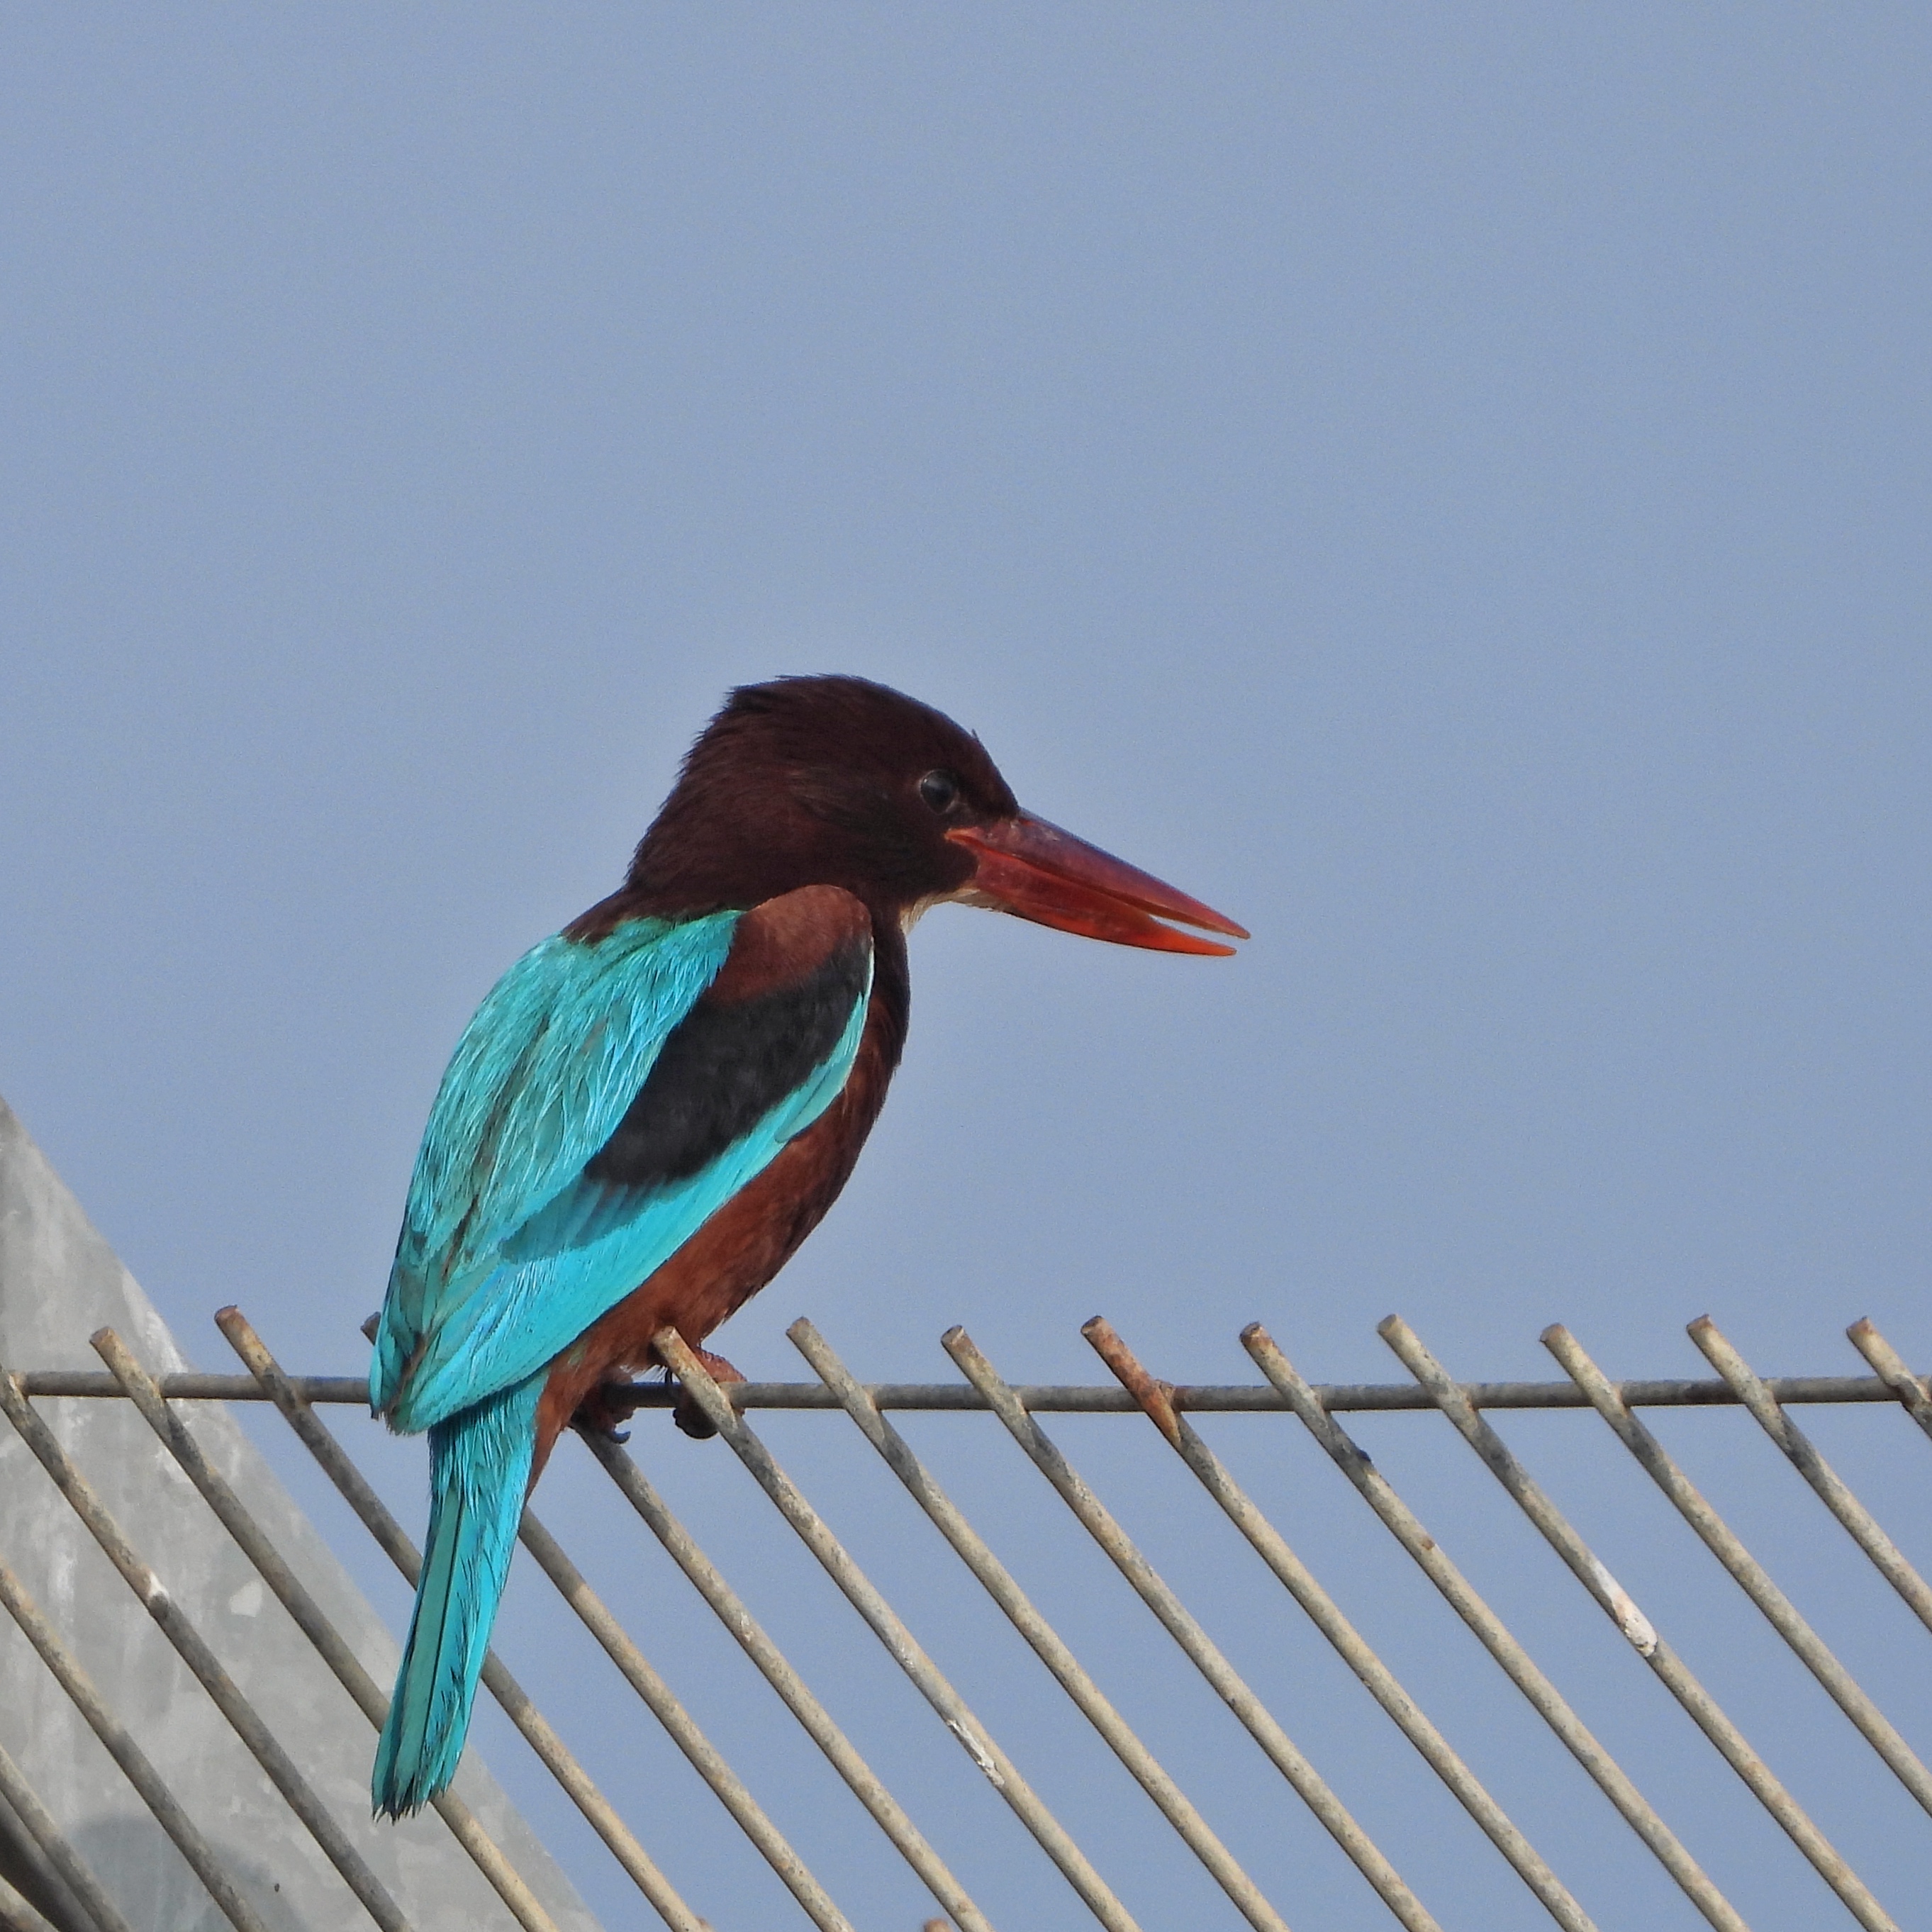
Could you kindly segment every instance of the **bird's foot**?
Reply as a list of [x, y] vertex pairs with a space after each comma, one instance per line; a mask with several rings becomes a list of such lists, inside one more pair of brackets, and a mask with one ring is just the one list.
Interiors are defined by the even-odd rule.
[[[674, 1423], [683, 1432], [694, 1440], [706, 1440], [716, 1436], [718, 1429], [687, 1390], [681, 1388], [672, 1411]], [[692, 1352], [715, 1382], [723, 1384], [742, 1384], [748, 1378], [725, 1358], [700, 1348]]]
[[639, 1404], [632, 1378], [627, 1373], [602, 1382], [580, 1401], [572, 1418], [572, 1426], [586, 1437], [621, 1444], [629, 1440], [629, 1432], [619, 1426], [628, 1420]]

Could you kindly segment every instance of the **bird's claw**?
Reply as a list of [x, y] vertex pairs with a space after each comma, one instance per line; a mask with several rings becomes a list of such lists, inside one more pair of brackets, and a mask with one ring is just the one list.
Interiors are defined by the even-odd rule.
[[671, 1409], [674, 1424], [689, 1438], [697, 1441], [709, 1440], [718, 1434], [717, 1426], [688, 1392], [681, 1390]]
[[[688, 1390], [681, 1388], [671, 1412], [675, 1426], [692, 1440], [709, 1440], [718, 1433], [717, 1425], [710, 1419]], [[725, 1358], [700, 1348], [692, 1352], [715, 1382], [723, 1384], [742, 1384], [748, 1378]]]
[[628, 1378], [603, 1382], [582, 1400], [572, 1419], [573, 1426], [586, 1437], [621, 1446], [630, 1439], [630, 1432], [617, 1426], [630, 1418], [637, 1406]]

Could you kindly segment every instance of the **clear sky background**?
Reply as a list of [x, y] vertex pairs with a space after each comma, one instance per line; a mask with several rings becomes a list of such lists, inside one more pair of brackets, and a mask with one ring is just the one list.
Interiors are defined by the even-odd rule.
[[[718, 1345], [755, 1377], [802, 1373], [784, 1323], [807, 1310], [863, 1376], [952, 1375], [935, 1341], [961, 1320], [1015, 1380], [1094, 1379], [1076, 1324], [1103, 1310], [1162, 1373], [1236, 1381], [1235, 1333], [1264, 1318], [1311, 1375], [1400, 1378], [1372, 1324], [1397, 1308], [1471, 1377], [1555, 1372], [1536, 1336], [1566, 1321], [1613, 1375], [1704, 1372], [1682, 1324], [1706, 1310], [1767, 1371], [1858, 1368], [1840, 1335], [1866, 1313], [1928, 1363], [1928, 146], [1932, 32], [1923, 10], [825, 7], [73, 9], [10, 11], [0, 41], [0, 1085], [186, 1344], [212, 1365], [209, 1311], [238, 1300], [286, 1362], [359, 1372], [412, 1157], [436, 1080], [476, 1001], [524, 948], [602, 896], [666, 789], [676, 758], [730, 685], [790, 670], [847, 670], [932, 700], [979, 731], [1024, 801], [1250, 926], [1237, 960], [1137, 954], [950, 908], [921, 927], [911, 1047], [874, 1144], [826, 1227]], [[1216, 1438], [1606, 1924], [1690, 1924], [1627, 1834], [1300, 1443], [1228, 1424]], [[1540, 1922], [1295, 1616], [1126, 1422], [1064, 1430], [1445, 1916], [1489, 1928]], [[990, 1424], [920, 1438], [1023, 1568], [1300, 1927], [1382, 1922]], [[1540, 1629], [1591, 1712], [1760, 1927], [1834, 1912], [1472, 1460], [1428, 1419], [1364, 1430], [1460, 1532], [1498, 1600]], [[1513, 1438], [1681, 1624], [1726, 1634], [1694, 1658], [1898, 1910], [1927, 1870], [1928, 1825], [1748, 1618], [1588, 1417], [1516, 1426]], [[1233, 1922], [844, 1439], [811, 1418], [773, 1438], [1153, 1924]], [[961, 1864], [1010, 1924], [1082, 1922], [1071, 1897], [974, 1786], [721, 1450], [638, 1438], [896, 1778], [956, 1833]], [[921, 1904], [568, 1449], [542, 1501], [730, 1744], [852, 1911], [916, 1924]], [[1932, 1750], [1924, 1635], [1748, 1424], [1686, 1420], [1675, 1439], [1773, 1562], [1810, 1563], [1814, 1610]], [[626, 1708], [589, 1754], [721, 1925], [781, 1922], [769, 1883]], [[1895, 1415], [1818, 1426], [1922, 1558], [1927, 1448]], [[505, 1640], [549, 1701], [594, 1726], [617, 1703], [601, 1660], [538, 1642], [542, 1580], [513, 1590]], [[482, 1741], [614, 1924], [638, 1922], [620, 1882], [486, 1721]], [[344, 1424], [418, 1521], [421, 1446]]]

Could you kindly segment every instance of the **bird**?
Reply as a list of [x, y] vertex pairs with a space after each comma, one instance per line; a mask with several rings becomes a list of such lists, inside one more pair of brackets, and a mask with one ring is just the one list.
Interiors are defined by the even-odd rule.
[[[922, 914], [943, 902], [992, 909], [1095, 939], [1174, 953], [1227, 956], [1246, 931], [1202, 903], [1023, 809], [978, 738], [937, 710], [877, 682], [847, 675], [788, 676], [736, 688], [693, 743], [618, 889], [512, 965], [470, 1019], [441, 1081], [416, 1160], [369, 1371], [371, 1408], [397, 1432], [429, 1436], [430, 1518], [411, 1623], [371, 1774], [374, 1813], [398, 1820], [420, 1810], [454, 1776], [526, 1498], [565, 1427], [614, 1435], [637, 1374], [657, 1367], [652, 1338], [670, 1327], [722, 1383], [744, 1378], [703, 1342], [783, 1267], [840, 1193], [878, 1114], [905, 1040], [910, 1000], [907, 938]], [[675, 1418], [694, 1436], [712, 1428], [682, 1396]]]

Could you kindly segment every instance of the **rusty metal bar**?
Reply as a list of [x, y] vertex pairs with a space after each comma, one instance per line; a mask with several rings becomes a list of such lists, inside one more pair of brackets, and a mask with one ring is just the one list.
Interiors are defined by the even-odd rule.
[[[672, 1932], [706, 1932], [704, 1923], [685, 1903], [520, 1686], [492, 1652], [486, 1658], [482, 1678], [508, 1716]], [[412, 1587], [420, 1570], [421, 1556], [380, 1499], [294, 1388], [238, 1309], [230, 1306], [217, 1312], [216, 1324], [350, 1505]]]
[[1105, 1318], [1095, 1317], [1081, 1332], [1280, 1582], [1556, 1922], [1568, 1932], [1596, 1932], [1590, 1917], [1475, 1776], [1198, 1434], [1167, 1403], [1165, 1385], [1149, 1373]]
[[1638, 1607], [1406, 1323], [1392, 1315], [1377, 1330], [1597, 1602], [1867, 1932], [1897, 1932], [1896, 1924]]
[[[90, 1340], [128, 1396], [363, 1714], [379, 1730], [387, 1714], [388, 1700], [220, 1473], [208, 1464], [182, 1418], [169, 1406], [155, 1382], [112, 1328], [102, 1328]], [[446, 1791], [433, 1802], [436, 1811], [526, 1932], [557, 1932], [554, 1921], [460, 1798]]]
[[[1899, 1354], [1867, 1318], [1861, 1318], [1846, 1330], [1848, 1337], [1922, 1430], [1932, 1436], [1932, 1398], [1925, 1378], [1915, 1376]], [[1775, 1395], [1775, 1383], [1766, 1383], [1766, 1388]]]
[[674, 1329], [665, 1328], [653, 1336], [653, 1346], [868, 1625], [1100, 1923], [1113, 1932], [1138, 1932], [1131, 1916], [898, 1617], [748, 1427], [722, 1396], [716, 1384]]
[[[0, 1796], [17, 1816], [46, 1862], [86, 1914], [97, 1932], [132, 1932], [127, 1922], [85, 1863], [76, 1854], [13, 1757], [0, 1745]], [[0, 1564], [0, 1594], [10, 1610], [16, 1600], [32, 1602], [11, 1573]], [[13, 1889], [0, 1882], [0, 1901]]]
[[197, 1630], [127, 1538], [93, 1490], [0, 1364], [0, 1407], [152, 1619], [375, 1922], [386, 1932], [407, 1932], [407, 1922], [399, 1908]]
[[1126, 1768], [1257, 1932], [1288, 1932], [1285, 1921], [1132, 1730], [987, 1545], [856, 1382], [812, 1323], [801, 1317], [786, 1332], [861, 1430]]
[[942, 1336], [942, 1345], [1095, 1540], [1390, 1910], [1409, 1932], [1440, 1932], [1435, 1920], [1276, 1720], [1027, 1412], [962, 1328], [955, 1327]]
[[1244, 1328], [1239, 1339], [1255, 1362], [1400, 1543], [1710, 1924], [1719, 1932], [1749, 1932], [1744, 1921], [1528, 1653], [1482, 1598], [1364, 1452], [1329, 1415], [1314, 1386], [1304, 1379], [1260, 1323]]
[[1932, 1814], [1932, 1774], [1650, 1431], [1618, 1400], [1611, 1384], [1566, 1328], [1557, 1324], [1546, 1330], [1540, 1339], [1590, 1398], [1604, 1420], [1921, 1806]]
[[616, 1443], [586, 1437], [586, 1445], [632, 1505], [907, 1862], [963, 1932], [992, 1932], [989, 1923], [899, 1804], [632, 1460]]
[[[1886, 1402], [1897, 1399], [1894, 1390], [1876, 1375], [1870, 1377], [1810, 1376], [1768, 1378], [1766, 1384], [1776, 1401], [1785, 1405]], [[1014, 1384], [1014, 1392], [1030, 1413], [1136, 1413], [1136, 1404], [1120, 1389], [1108, 1384]], [[1654, 1378], [1629, 1381], [1616, 1385], [1628, 1406], [1736, 1406], [1740, 1399], [1724, 1380]], [[1482, 1408], [1582, 1408], [1589, 1406], [1570, 1382], [1506, 1382], [1466, 1384], [1471, 1400]], [[988, 1406], [974, 1388], [956, 1384], [881, 1383], [861, 1384], [879, 1408], [981, 1412]], [[1183, 1412], [1279, 1413], [1286, 1406], [1271, 1389], [1252, 1384], [1175, 1385], [1173, 1406]], [[1315, 1384], [1324, 1407], [1333, 1412], [1429, 1410], [1434, 1406], [1414, 1384]], [[834, 1409], [841, 1405], [818, 1383], [748, 1382], [731, 1385], [725, 1394], [735, 1409]], [[271, 1400], [250, 1377], [178, 1370], [158, 1378], [167, 1400], [250, 1402]], [[86, 1370], [25, 1371], [18, 1377], [28, 1396], [112, 1398], [122, 1393], [111, 1376]], [[366, 1406], [368, 1387], [362, 1377], [287, 1378], [302, 1399], [312, 1404]], [[677, 1397], [675, 1387], [659, 1380], [632, 1383], [620, 1391], [623, 1401], [639, 1409], [670, 1408]]]
[[1897, 1546], [1784, 1410], [1766, 1382], [1756, 1376], [1707, 1316], [1690, 1323], [1688, 1333], [1753, 1415], [1921, 1621], [1932, 1628], [1932, 1591]]
[[[182, 1854], [236, 1932], [268, 1932], [215, 1852], [105, 1700], [10, 1568], [0, 1561], [0, 1604], [3, 1604], [81, 1715], [116, 1761], [158, 1823]], [[103, 1924], [124, 1932], [124, 1922], [110, 1917]], [[11, 1389], [4, 1372], [0, 1372], [0, 1388]]]
[[520, 1521], [520, 1540], [610, 1658], [820, 1932], [853, 1932], [849, 1922], [660, 1676], [652, 1666], [548, 1530], [526, 1508]]

